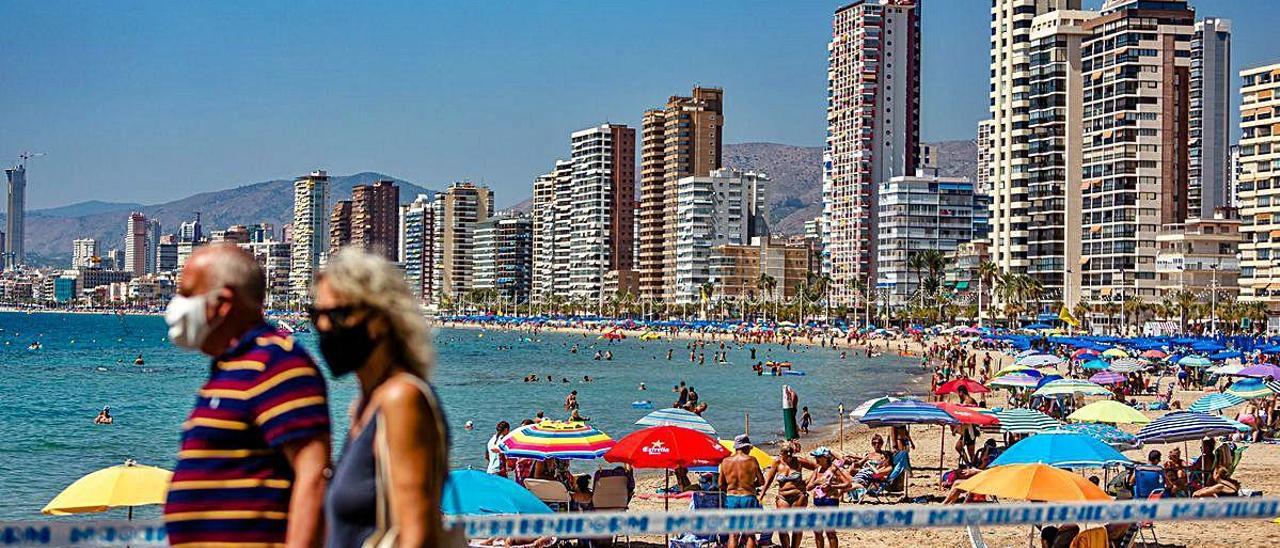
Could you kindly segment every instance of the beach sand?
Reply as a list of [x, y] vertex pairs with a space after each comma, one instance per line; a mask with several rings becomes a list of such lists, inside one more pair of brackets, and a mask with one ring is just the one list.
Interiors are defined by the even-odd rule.
[[[1280, 525], [1268, 520], [1210, 521], [1160, 522], [1156, 524], [1156, 533], [1162, 546], [1280, 546]], [[948, 431], [944, 442], [942, 427], [912, 427], [912, 435], [917, 447], [912, 456], [915, 467], [908, 492], [914, 497], [928, 495], [943, 497], [947, 493], [939, 484], [938, 460], [940, 443], [946, 446], [945, 459], [948, 469], [955, 467], [957, 460], [953, 448], [956, 439]], [[886, 529], [841, 531], [838, 536], [842, 546], [970, 546], [966, 530], [950, 528], [923, 529]], [[1269, 497], [1280, 493], [1280, 445], [1252, 444], [1246, 451], [1235, 475], [1247, 489], [1260, 490]], [[868, 450], [873, 430], [851, 420], [845, 420], [843, 440], [838, 425], [828, 425], [800, 439], [805, 451], [825, 445], [842, 452], [862, 453]], [[984, 539], [991, 547], [1028, 546], [1031, 527], [989, 527], [981, 529]], [[900, 353], [904, 343], [909, 356], [919, 356], [925, 349], [912, 339], [873, 339], [870, 344], [878, 351]], [[653, 493], [663, 486], [663, 473], [640, 470], [637, 480], [637, 493]], [[664, 500], [635, 498], [629, 507], [633, 511], [662, 511]], [[719, 340], [733, 340], [729, 335], [687, 333], [663, 334], [664, 338]], [[1141, 461], [1152, 448], [1167, 454], [1172, 445], [1151, 445], [1125, 453], [1132, 459]], [[1175, 391], [1174, 398], [1185, 407], [1206, 392], [1198, 391]], [[662, 537], [634, 537], [632, 546], [662, 546]], [[552, 332], [599, 334], [599, 329], [574, 328], [549, 328]], [[1013, 362], [1012, 357], [993, 351], [997, 369]], [[671, 511], [688, 511], [688, 499], [672, 499]], [[1198, 455], [1198, 448], [1191, 442], [1183, 451], [1188, 460]], [[806, 533], [802, 546], [815, 546], [812, 534]], [[848, 344], [837, 338], [836, 344], [841, 347], [862, 348], [858, 343]], [[450, 327], [494, 328], [495, 327], [449, 323]], [[992, 406], [1002, 399], [1003, 393], [998, 392], [990, 398]], [[817, 344], [800, 336], [794, 341], [798, 344]], [[770, 507], [774, 504], [772, 491], [763, 502]], [[927, 384], [916, 388], [916, 394], [924, 394], [928, 388]], [[1136, 433], [1138, 426], [1126, 425], [1122, 429]], [[623, 331], [629, 337], [639, 336], [640, 331]], [[774, 446], [762, 446], [769, 453], [777, 455]], [[1146, 412], [1153, 418], [1165, 412]], [[1155, 397], [1145, 396], [1138, 401], [1151, 401]]]

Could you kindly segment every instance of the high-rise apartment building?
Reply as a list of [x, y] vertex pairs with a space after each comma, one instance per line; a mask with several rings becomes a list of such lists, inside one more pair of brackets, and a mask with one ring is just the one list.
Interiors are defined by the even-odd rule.
[[992, 147], [991, 138], [993, 120], [987, 119], [979, 122], [977, 128], [977, 136], [975, 143], [977, 150], [977, 161], [975, 185], [975, 190], [980, 193], [989, 195], [992, 191], [990, 167]]
[[702, 284], [712, 282], [711, 260], [714, 248], [719, 246], [748, 244], [754, 236], [769, 236], [764, 211], [768, 198], [768, 177], [761, 173], [719, 169], [704, 177], [688, 177], [680, 179], [677, 184], [677, 222], [672, 236], [675, 241], [675, 303], [690, 304], [700, 302]]
[[430, 196], [420, 193], [412, 202], [401, 207], [400, 219], [399, 242], [400, 250], [398, 260], [404, 269], [406, 280], [412, 293], [423, 303], [433, 302], [433, 272], [436, 240], [435, 231], [434, 208]]
[[1028, 247], [1030, 219], [1029, 158], [1031, 130], [1030, 117], [1032, 84], [1031, 71], [1032, 24], [1035, 17], [1057, 10], [1079, 10], [1081, 0], [993, 0], [991, 10], [990, 103], [991, 108], [989, 158], [991, 209], [990, 260], [1003, 272], [1025, 273], [1029, 270]]
[[[1081, 44], [1084, 85], [1084, 137], [1082, 167], [1082, 297], [1096, 304], [1138, 298], [1154, 302], [1160, 298], [1156, 276], [1157, 234], [1161, 225], [1183, 222], [1187, 216], [1188, 130], [1191, 43], [1195, 14], [1184, 0], [1108, 0], [1100, 16], [1085, 23], [1086, 36]], [[1105, 315], [1096, 317], [1093, 325], [1104, 325], [1117, 319]]]
[[353, 205], [351, 200], [340, 200], [335, 203], [329, 218], [329, 249], [331, 253], [336, 253], [338, 249], [352, 243], [352, 217]]
[[528, 303], [532, 284], [532, 219], [529, 215], [507, 214], [493, 217], [476, 224], [475, 233], [474, 289], [494, 289], [502, 301], [509, 304], [520, 305]]
[[155, 273], [159, 271], [159, 260], [158, 253], [161, 234], [161, 224], [158, 219], [151, 218], [146, 221], [146, 269], [148, 273]]
[[26, 172], [24, 163], [19, 163], [16, 167], [5, 170], [8, 184], [4, 257], [4, 267], [10, 269], [25, 264], [25, 200]]
[[92, 238], [73, 239], [72, 262], [72, 268], [91, 268], [99, 266], [99, 246], [97, 240]]
[[171, 234], [167, 234], [160, 237], [157, 249], [157, 272], [174, 272], [178, 270], [178, 249], [179, 245], [178, 236]]
[[975, 193], [974, 186], [968, 179], [918, 175], [893, 177], [878, 186], [879, 201], [876, 244], [878, 266], [875, 287], [888, 295], [889, 306], [903, 306], [912, 298], [927, 298], [918, 292], [922, 280], [920, 273], [909, 267], [909, 258], [929, 249], [951, 254], [959, 245], [976, 239], [986, 230], [988, 202], [985, 196]]
[[1266, 303], [1272, 316], [1280, 312], [1280, 237], [1280, 185], [1275, 184], [1275, 177], [1280, 168], [1280, 131], [1275, 127], [1280, 114], [1280, 62], [1243, 69], [1240, 73], [1241, 79], [1239, 162], [1240, 172], [1236, 189], [1240, 203], [1241, 231], [1239, 284], [1241, 288], [1240, 300]]
[[315, 171], [308, 175], [300, 177], [294, 181], [294, 212], [292, 226], [291, 265], [290, 274], [290, 295], [294, 303], [304, 303], [310, 300], [310, 286], [320, 265], [322, 256], [326, 253], [329, 240], [327, 226], [328, 214], [327, 205], [329, 194], [328, 176], [326, 171]]
[[446, 298], [457, 301], [465, 297], [473, 287], [474, 271], [474, 235], [475, 225], [493, 216], [493, 194], [491, 189], [468, 182], [456, 182], [446, 190], [438, 194], [434, 202], [435, 233], [437, 240], [434, 260], [433, 285], [437, 304]]
[[1238, 143], [1231, 145], [1229, 152], [1229, 170], [1230, 176], [1227, 188], [1227, 196], [1226, 200], [1227, 206], [1239, 209], [1241, 206], [1238, 187], [1242, 170], [1240, 154], [1240, 147]]
[[557, 160], [553, 171], [538, 177], [534, 182], [533, 201], [531, 209], [533, 238], [532, 248], [533, 258], [532, 290], [534, 302], [542, 303], [555, 296], [568, 297], [570, 288], [570, 258], [573, 206], [573, 162], [568, 160]]
[[177, 235], [180, 241], [191, 242], [198, 242], [204, 239], [203, 229], [201, 221], [201, 212], [195, 212], [195, 219], [191, 221], [186, 221], [181, 223]]
[[351, 242], [359, 245], [370, 252], [395, 262], [399, 246], [398, 239], [399, 188], [392, 180], [380, 180], [371, 185], [357, 185], [352, 190], [351, 208], [349, 225]]
[[1217, 18], [1206, 18], [1195, 23], [1191, 45], [1189, 123], [1189, 168], [1187, 197], [1188, 217], [1212, 219], [1216, 208], [1228, 205], [1228, 187], [1231, 177], [1230, 152], [1231, 140], [1229, 120], [1231, 116], [1230, 102], [1232, 80], [1230, 47], [1231, 37], [1231, 21]]
[[643, 117], [642, 130], [638, 249], [639, 295], [645, 299], [670, 302], [675, 294], [675, 260], [676, 186], [679, 179], [690, 176], [706, 176], [722, 166], [723, 94], [722, 88], [694, 87], [690, 96], [671, 96], [664, 108], [646, 111]]
[[571, 135], [572, 153], [570, 235], [569, 244], [570, 264], [569, 297], [600, 303], [604, 298], [604, 283], [608, 272], [633, 270], [633, 225], [635, 206], [635, 130], [624, 125], [606, 124], [576, 132]]
[[147, 218], [139, 212], [132, 212], [127, 219], [125, 238], [124, 263], [123, 268], [117, 268], [131, 272], [135, 276], [141, 276], [147, 273]]
[[1081, 181], [1083, 134], [1083, 77], [1081, 69], [1081, 44], [1087, 33], [1084, 28], [1086, 22], [1098, 16], [1098, 12], [1073, 10], [1056, 10], [1032, 19], [1027, 74], [1030, 82], [1028, 94], [1026, 144], [1023, 182], [1026, 186], [1026, 273], [1039, 282], [1043, 289], [1039, 302], [1035, 304], [1039, 312], [1055, 311], [1054, 303], [1073, 305], [1079, 301], [1081, 236], [1080, 231], [1082, 202]]
[[920, 13], [915, 0], [859, 0], [836, 10], [833, 20], [833, 35], [828, 47], [828, 129], [823, 161], [824, 237], [824, 269], [835, 282], [828, 298], [833, 305], [855, 305], [855, 283], [875, 280], [877, 185], [893, 177], [914, 173], [919, 162], [920, 54]]

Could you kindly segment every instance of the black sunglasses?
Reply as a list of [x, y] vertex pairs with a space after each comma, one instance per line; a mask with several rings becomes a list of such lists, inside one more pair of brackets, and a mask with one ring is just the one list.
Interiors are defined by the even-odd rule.
[[347, 319], [357, 308], [353, 306], [341, 306], [324, 308], [308, 305], [307, 310], [310, 322], [314, 325], [317, 325], [318, 319], [323, 316], [328, 317], [331, 323], [345, 325]]

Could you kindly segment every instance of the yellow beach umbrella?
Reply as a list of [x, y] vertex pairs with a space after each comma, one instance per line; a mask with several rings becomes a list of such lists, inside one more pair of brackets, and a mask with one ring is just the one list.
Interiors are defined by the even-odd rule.
[[1128, 405], [1112, 400], [1100, 400], [1084, 406], [1067, 416], [1069, 420], [1080, 422], [1089, 422], [1115, 424], [1145, 424], [1150, 423], [1151, 419], [1132, 407]]
[[139, 465], [129, 459], [125, 464], [110, 467], [93, 472], [78, 479], [60, 493], [42, 509], [42, 513], [52, 515], [102, 512], [116, 507], [130, 507], [130, 518], [133, 506], [164, 504], [172, 472], [161, 468]]
[[[773, 465], [774, 459], [767, 453], [758, 447], [753, 446], [749, 454], [752, 457], [757, 461], [762, 469], [767, 468]], [[734, 451], [734, 440], [719, 439], [719, 443], [731, 452]]]
[[1015, 464], [993, 467], [957, 484], [956, 487], [967, 492], [1011, 499], [1047, 502], [1100, 501], [1113, 500], [1103, 490], [1082, 476], [1068, 471], [1037, 463], [1038, 464]]
[[1034, 368], [1024, 365], [1020, 365], [1014, 364], [1006, 367], [997, 372], [992, 378], [996, 378], [1004, 376], [1008, 374], [1019, 372], [1033, 369]]
[[1122, 349], [1113, 347], [1109, 349], [1102, 352], [1102, 356], [1112, 358], [1122, 358], [1129, 357], [1129, 354]]

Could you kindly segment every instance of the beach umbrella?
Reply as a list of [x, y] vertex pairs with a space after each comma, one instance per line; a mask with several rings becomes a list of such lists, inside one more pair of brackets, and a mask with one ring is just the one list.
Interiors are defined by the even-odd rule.
[[1270, 378], [1274, 380], [1280, 380], [1280, 366], [1267, 363], [1257, 363], [1244, 368], [1237, 372], [1236, 375], [1241, 376], [1261, 378]]
[[1021, 408], [1016, 408], [1000, 411], [995, 413], [1000, 422], [1000, 431], [1004, 433], [1022, 434], [1035, 433], [1056, 429], [1060, 426], [1060, 422], [1039, 411]]
[[1071, 423], [1060, 426], [1061, 430], [1079, 433], [1090, 436], [1120, 451], [1125, 451], [1139, 448], [1142, 444], [1135, 435], [1125, 432], [1114, 426], [1102, 423]]
[[1229, 359], [1238, 358], [1242, 357], [1242, 353], [1234, 350], [1223, 350], [1207, 356], [1208, 358], [1214, 361], [1221, 361]]
[[1117, 373], [1108, 371], [1104, 371], [1095, 374], [1090, 377], [1088, 381], [1103, 385], [1118, 384], [1126, 381], [1127, 377], [1124, 375]]
[[1246, 401], [1245, 398], [1232, 394], [1226, 393], [1210, 393], [1198, 399], [1189, 406], [1188, 410], [1195, 412], [1206, 413], [1210, 413], [1238, 405]]
[[499, 441], [498, 447], [501, 452], [510, 457], [532, 458], [540, 460], [549, 458], [591, 460], [601, 457], [614, 445], [614, 441], [608, 436], [594, 427], [582, 422], [545, 421], [518, 428]]
[[551, 509], [528, 490], [515, 482], [504, 477], [475, 470], [455, 470], [450, 472], [445, 485], [445, 493], [442, 499], [442, 512], [448, 516], [471, 515], [538, 514], [553, 513]]
[[1231, 394], [1246, 399], [1252, 399], [1268, 397], [1276, 394], [1275, 387], [1270, 386], [1261, 379], [1255, 378], [1247, 378], [1234, 382], [1226, 391], [1227, 394]]
[[916, 400], [902, 400], [902, 401], [887, 403], [873, 409], [861, 418], [860, 422], [872, 427], [920, 424], [929, 424], [950, 425], [959, 424], [958, 420], [937, 406]]
[[1221, 416], [1187, 411], [1176, 411], [1158, 418], [1138, 431], [1137, 438], [1146, 444], [1155, 443], [1171, 443], [1196, 440], [1206, 436], [1226, 435], [1236, 432], [1237, 428]]
[[1104, 370], [1110, 366], [1107, 362], [1100, 359], [1092, 359], [1082, 363], [1081, 368], [1088, 370]]
[[888, 396], [884, 396], [866, 401], [855, 408], [849, 413], [850, 419], [859, 419], [866, 415], [866, 413], [879, 406], [892, 402], [903, 401], [903, 398]]
[[944, 395], [958, 392], [960, 388], [964, 388], [968, 393], [983, 393], [990, 392], [990, 389], [978, 382], [968, 378], [959, 378], [942, 384], [933, 392], [937, 395]]
[[[774, 464], [774, 458], [761, 448], [753, 446], [748, 454], [757, 461], [762, 469], [766, 469]], [[733, 452], [734, 440], [720, 439], [719, 442], [727, 451]]]
[[998, 371], [993, 377], [1001, 377], [1008, 374], [1029, 371], [1034, 371], [1034, 369], [1028, 366], [1014, 364], [1005, 367]]
[[984, 408], [963, 405], [947, 402], [940, 402], [934, 404], [957, 420], [962, 424], [982, 426], [998, 426], [999, 420], [995, 414]]
[[1027, 349], [1023, 350], [1015, 355], [1015, 358], [1021, 358], [1034, 355], [1042, 354], [1042, 352], [1034, 350]]
[[1036, 354], [1023, 357], [1018, 359], [1014, 364], [1038, 368], [1050, 366], [1055, 366], [1064, 363], [1063, 359], [1057, 356], [1048, 354]]
[[1202, 356], [1194, 355], [1188, 355], [1180, 358], [1177, 362], [1180, 365], [1190, 367], [1208, 367], [1213, 364], [1210, 360]]
[[1091, 422], [1115, 424], [1145, 424], [1150, 423], [1151, 419], [1129, 405], [1112, 400], [1100, 400], [1081, 407], [1066, 417], [1070, 420], [1080, 422]]
[[988, 382], [988, 386], [996, 386], [1010, 388], [1035, 388], [1040, 383], [1040, 377], [1030, 375], [1024, 372], [1005, 375]]
[[972, 493], [1008, 499], [1050, 502], [1106, 501], [1112, 499], [1099, 487], [1080, 475], [1044, 464], [1012, 464], [990, 468], [956, 485], [961, 490]]
[[1128, 369], [1135, 371], [1143, 369], [1147, 367], [1147, 362], [1137, 358], [1116, 358], [1110, 362], [1109, 369], [1114, 371], [1118, 368]]
[[1101, 396], [1110, 396], [1114, 394], [1111, 391], [1104, 387], [1095, 383], [1083, 380], [1073, 379], [1060, 379], [1046, 384], [1036, 390], [1032, 395], [1039, 396], [1051, 396], [1077, 394]]
[[1208, 371], [1213, 374], [1227, 376], [1234, 376], [1240, 373], [1246, 367], [1242, 364], [1238, 363], [1229, 363], [1218, 366], [1209, 368]]
[[732, 453], [716, 439], [706, 434], [686, 428], [668, 425], [645, 428], [631, 433], [621, 439], [604, 455], [604, 459], [609, 462], [628, 464], [634, 468], [649, 469], [671, 469], [682, 467], [717, 464]]
[[1054, 430], [1034, 435], [1017, 442], [1004, 451], [992, 462], [992, 466], [1039, 463], [1066, 468], [1102, 467], [1112, 464], [1126, 464], [1132, 461], [1107, 444], [1084, 434], [1059, 430]]
[[646, 426], [677, 426], [693, 430], [713, 436], [717, 434], [716, 430], [701, 416], [687, 410], [676, 408], [665, 408], [651, 412], [637, 421], [635, 425]]
[[132, 519], [132, 507], [137, 506], [165, 503], [168, 486], [173, 476], [171, 471], [156, 467], [140, 465], [131, 459], [122, 464], [101, 469], [83, 476], [64, 489], [41, 510], [46, 515], [61, 515], [102, 512], [116, 507], [128, 507], [128, 519]]
[[1102, 352], [1102, 357], [1113, 358], [1122, 358], [1129, 357], [1128, 353], [1122, 349], [1117, 347], [1112, 347]]
[[1098, 351], [1088, 348], [1079, 348], [1072, 353], [1071, 356], [1074, 359], [1079, 359], [1083, 356], [1088, 357], [1100, 355]]
[[1144, 358], [1155, 359], [1161, 359], [1166, 357], [1167, 353], [1161, 350], [1157, 349], [1150, 349], [1141, 353], [1140, 357]]

